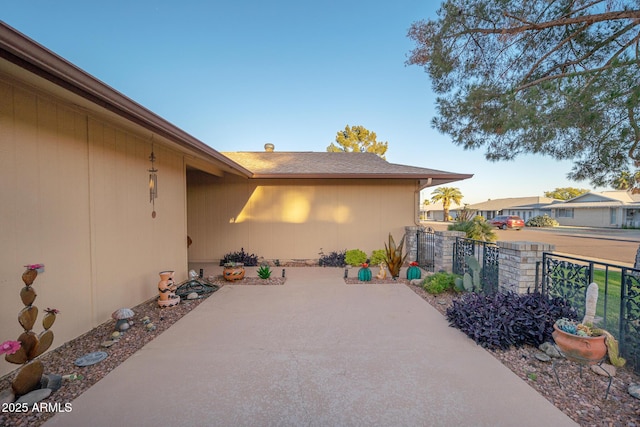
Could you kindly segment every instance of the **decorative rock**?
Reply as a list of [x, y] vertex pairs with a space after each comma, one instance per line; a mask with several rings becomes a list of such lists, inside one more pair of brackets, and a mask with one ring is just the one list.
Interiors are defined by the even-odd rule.
[[61, 388], [62, 384], [62, 376], [55, 374], [44, 374], [41, 380], [41, 388], [43, 389], [47, 388], [53, 390], [51, 391], [56, 391]]
[[11, 389], [7, 389], [0, 392], [0, 404], [10, 403], [14, 402], [15, 398], [15, 394]]
[[148, 331], [152, 331], [156, 329], [156, 326], [152, 323], [147, 323], [149, 324], [145, 324], [147, 325], [145, 326]]
[[194, 300], [199, 298], [199, 296], [197, 292], [192, 292], [187, 295], [187, 300]]
[[101, 343], [101, 346], [105, 348], [109, 348], [110, 347], [118, 341], [116, 340], [106, 340]]
[[412, 279], [411, 281], [410, 279], [410, 284], [413, 285], [418, 286], [422, 285], [423, 279]]
[[117, 321], [120, 323], [116, 325], [117, 330], [123, 332], [129, 329], [130, 327], [130, 325], [128, 321], [125, 320], [121, 321]]
[[48, 388], [43, 389], [38, 389], [31, 392], [22, 396], [16, 400], [16, 403], [26, 403], [30, 408], [34, 404], [43, 400], [50, 396], [53, 390]]
[[83, 355], [74, 361], [75, 365], [83, 367], [84, 366], [89, 366], [97, 363], [107, 358], [108, 354], [104, 352], [94, 352]]
[[600, 364], [602, 365], [598, 365], [596, 364], [591, 366], [592, 371], [599, 375], [615, 377], [616, 375], [616, 370], [615, 366], [605, 363]]
[[543, 362], [547, 362], [551, 360], [551, 358], [548, 354], [539, 352], [538, 352], [534, 354], [534, 357], [538, 360]]
[[629, 394], [637, 399], [640, 399], [640, 384], [631, 384], [628, 388], [628, 390]]
[[538, 348], [542, 351], [547, 355], [553, 358], [558, 358], [562, 357], [560, 353], [556, 347], [551, 343], [550, 342], [546, 342], [541, 344]]
[[116, 340], [120, 338], [122, 334], [120, 332], [116, 331], [114, 331], [111, 335], [112, 339], [115, 339]]

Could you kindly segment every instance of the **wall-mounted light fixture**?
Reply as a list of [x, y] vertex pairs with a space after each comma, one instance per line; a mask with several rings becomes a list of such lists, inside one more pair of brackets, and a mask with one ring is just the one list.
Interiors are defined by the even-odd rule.
[[156, 218], [155, 204], [155, 200], [158, 196], [157, 179], [157, 174], [158, 170], [155, 168], [154, 163], [156, 159], [154, 152], [153, 141], [152, 143], [152, 150], [149, 159], [151, 162], [151, 168], [148, 170], [149, 174], [149, 182], [150, 202], [153, 206], [152, 214], [152, 218]]

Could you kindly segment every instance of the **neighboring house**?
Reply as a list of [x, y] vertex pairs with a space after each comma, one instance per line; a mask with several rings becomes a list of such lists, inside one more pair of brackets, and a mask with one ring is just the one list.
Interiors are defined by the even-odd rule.
[[488, 220], [492, 219], [496, 216], [501, 215], [516, 215], [521, 217], [526, 221], [532, 217], [546, 213], [548, 214], [551, 212], [549, 206], [557, 201], [551, 198], [536, 196], [530, 197], [523, 197], [496, 199], [469, 205], [468, 208], [476, 211], [476, 214], [481, 216]]
[[[444, 212], [442, 202], [438, 202], [427, 205], [422, 204], [420, 210], [420, 219], [426, 221], [444, 221]], [[455, 203], [451, 203], [449, 210], [449, 216], [455, 219], [458, 215], [458, 211], [464, 207], [464, 205], [459, 205]]]
[[[186, 280], [189, 261], [214, 261], [242, 247], [267, 258], [316, 258], [321, 247], [326, 251], [359, 248], [365, 250], [382, 247], [389, 231], [398, 238], [417, 220], [419, 189], [472, 177], [468, 175], [392, 164], [360, 153], [327, 159], [328, 153], [231, 153], [225, 156], [5, 24], [0, 21], [0, 183], [2, 234], [0, 241], [0, 292], [0, 340], [16, 339], [22, 330], [16, 318], [22, 307], [19, 295], [24, 264], [45, 263], [45, 272], [34, 281], [40, 313], [48, 306], [62, 311], [53, 328], [57, 347], [109, 319], [112, 312], [121, 307], [131, 307], [157, 295], [158, 271], [175, 270], [176, 281]], [[158, 198], [151, 204], [149, 183], [152, 151], [156, 159]], [[0, 376], [16, 367], [6, 363], [0, 365]], [[194, 243], [187, 249], [187, 234]]]
[[560, 225], [573, 226], [614, 227], [631, 227], [640, 228], [640, 196], [624, 190], [594, 193], [590, 192], [574, 198], [563, 203], [548, 206], [552, 212], [551, 216], [558, 221]]

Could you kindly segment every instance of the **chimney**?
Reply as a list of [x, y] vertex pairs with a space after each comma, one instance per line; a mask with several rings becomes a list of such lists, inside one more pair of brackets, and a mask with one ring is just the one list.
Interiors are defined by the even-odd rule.
[[270, 143], [266, 143], [264, 146], [265, 151], [268, 152], [273, 152], [275, 147], [274, 144]]

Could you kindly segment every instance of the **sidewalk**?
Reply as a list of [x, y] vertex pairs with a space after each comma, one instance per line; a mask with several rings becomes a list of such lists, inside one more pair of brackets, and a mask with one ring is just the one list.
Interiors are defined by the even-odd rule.
[[57, 414], [44, 425], [51, 426], [295, 426], [575, 426], [574, 422], [484, 350], [460, 332], [449, 327], [445, 319], [432, 307], [404, 285], [345, 285], [339, 269], [311, 267], [307, 268], [287, 268], [287, 283], [283, 286], [225, 286], [74, 401], [72, 412]]

